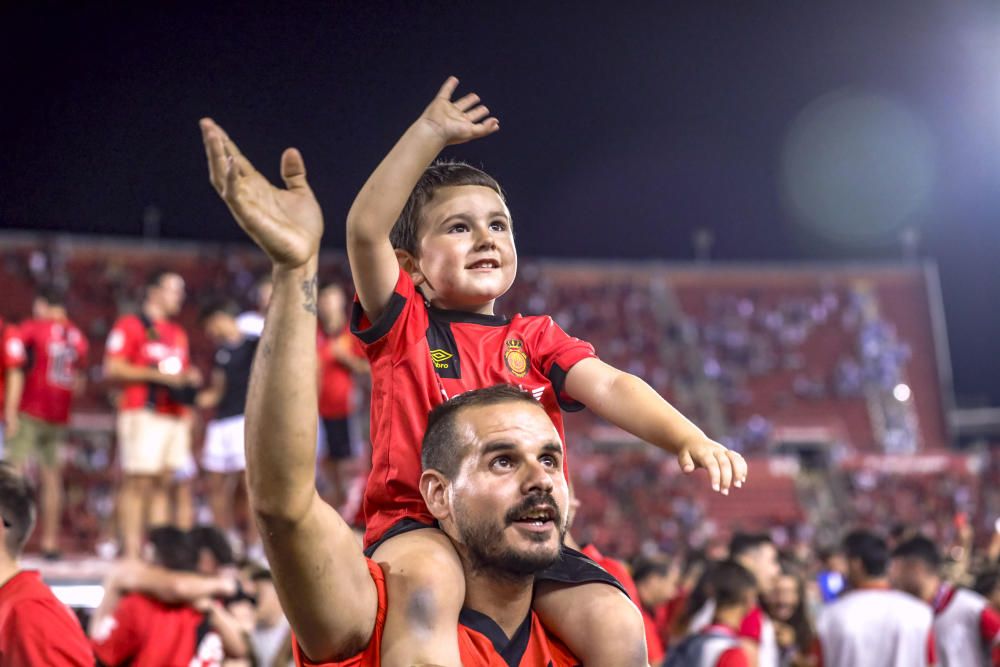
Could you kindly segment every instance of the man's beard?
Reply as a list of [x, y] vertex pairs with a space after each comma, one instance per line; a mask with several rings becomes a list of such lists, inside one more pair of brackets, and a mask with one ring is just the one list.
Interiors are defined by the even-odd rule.
[[[535, 494], [527, 498], [509, 511], [501, 524], [489, 519], [478, 521], [469, 520], [461, 507], [456, 507], [456, 525], [472, 569], [479, 571], [488, 571], [505, 578], [518, 579], [530, 577], [554, 564], [560, 558], [560, 549], [550, 552], [533, 550], [519, 551], [508, 544], [504, 536], [504, 530], [518, 518], [537, 508], [546, 507], [555, 509], [560, 548], [566, 533], [565, 525], [559, 525], [560, 515], [556, 502], [550, 494]], [[529, 533], [527, 538], [541, 543], [551, 539], [550, 535]]]

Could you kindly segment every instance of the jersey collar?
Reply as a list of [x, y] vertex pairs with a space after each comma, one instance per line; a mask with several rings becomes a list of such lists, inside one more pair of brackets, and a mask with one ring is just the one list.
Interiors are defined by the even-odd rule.
[[480, 612], [467, 608], [463, 608], [460, 613], [459, 620], [460, 624], [485, 636], [492, 644], [497, 653], [502, 657], [509, 667], [517, 667], [527, 648], [531, 634], [532, 620], [532, 615], [530, 611], [525, 619], [515, 632], [509, 639], [498, 624], [491, 618]]
[[427, 308], [429, 317], [439, 322], [454, 323], [466, 323], [483, 325], [488, 326], [506, 326], [511, 321], [507, 317], [500, 315], [491, 315], [446, 309], [441, 309], [428, 305]]

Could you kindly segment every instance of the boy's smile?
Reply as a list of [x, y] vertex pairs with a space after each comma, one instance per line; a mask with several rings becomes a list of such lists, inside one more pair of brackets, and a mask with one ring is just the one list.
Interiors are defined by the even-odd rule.
[[408, 269], [432, 305], [439, 308], [493, 314], [493, 302], [510, 288], [516, 274], [517, 260], [509, 210], [497, 192], [483, 185], [441, 187], [425, 207], [421, 217], [419, 244], [419, 254]]

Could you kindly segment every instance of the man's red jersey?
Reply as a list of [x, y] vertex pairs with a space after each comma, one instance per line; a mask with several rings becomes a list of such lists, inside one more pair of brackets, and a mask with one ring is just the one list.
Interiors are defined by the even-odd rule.
[[564, 393], [565, 374], [579, 361], [596, 356], [592, 345], [568, 335], [548, 316], [508, 318], [428, 307], [407, 273], [401, 270], [395, 290], [384, 312], [374, 323], [368, 320], [356, 299], [350, 329], [361, 340], [371, 365], [372, 385], [371, 413], [372, 467], [365, 494], [366, 546], [378, 540], [389, 527], [404, 518], [434, 523], [417, 488], [421, 473], [420, 450], [430, 410], [451, 397], [472, 390], [508, 382], [532, 393], [548, 413], [565, 444], [561, 407], [569, 412], [583, 408]]
[[188, 667], [193, 664], [202, 667], [221, 667], [224, 657], [221, 640], [217, 634], [209, 630], [205, 615], [188, 605], [168, 605], [141, 594], [134, 593], [125, 596], [119, 602], [114, 614], [98, 627], [91, 641], [95, 655], [103, 664], [112, 665], [128, 664], [132, 667]]
[[[133, 365], [158, 368], [163, 373], [176, 374], [186, 370], [190, 366], [188, 337], [180, 326], [168, 320], [150, 322], [148, 328], [139, 316], [127, 315], [117, 320], [108, 337], [106, 345], [106, 356], [110, 358], [120, 358]], [[119, 409], [126, 410], [148, 407], [160, 413], [179, 416], [185, 413], [184, 406], [171, 398], [166, 388], [142, 382], [125, 383]]]
[[0, 587], [0, 665], [12, 667], [30, 667], [41, 665], [48, 667], [93, 667], [94, 656], [84, 632], [73, 612], [60, 602], [42, 580], [39, 572], [26, 570], [18, 573]]
[[9, 369], [22, 367], [25, 362], [25, 352], [23, 342], [19, 335], [17, 327], [11, 323], [6, 323], [0, 318], [0, 422], [3, 422], [3, 410], [5, 406], [6, 388], [6, 374]]
[[68, 422], [75, 380], [78, 372], [84, 367], [89, 345], [86, 338], [76, 325], [67, 320], [40, 319], [27, 321], [18, 326], [27, 356], [25, 383], [20, 410], [33, 417], [54, 424], [64, 424]]
[[[535, 613], [531, 611], [517, 631], [509, 639], [493, 620], [481, 613], [468, 609], [460, 611], [458, 633], [459, 653], [463, 667], [509, 667], [513, 666], [534, 667], [579, 667], [579, 662], [558, 639], [548, 634]], [[380, 667], [381, 646], [388, 605], [385, 577], [381, 568], [371, 560], [366, 561], [377, 590], [378, 604], [375, 626], [368, 646], [361, 652], [347, 660], [339, 662], [314, 663], [304, 656], [297, 642], [292, 642], [296, 667]]]
[[665, 657], [665, 651], [659, 636], [657, 627], [653, 618], [642, 605], [636, 584], [629, 570], [621, 561], [604, 555], [592, 543], [582, 547], [581, 552], [588, 556], [620, 582], [630, 598], [640, 611], [644, 623], [648, 660], [650, 664], [657, 664]]
[[317, 337], [319, 376], [319, 416], [325, 419], [343, 419], [353, 414], [355, 408], [353, 396], [354, 384], [352, 371], [338, 360], [331, 349], [334, 346], [340, 346], [356, 356], [363, 358], [364, 352], [357, 339], [348, 332], [347, 328], [335, 335], [327, 335], [320, 326]]

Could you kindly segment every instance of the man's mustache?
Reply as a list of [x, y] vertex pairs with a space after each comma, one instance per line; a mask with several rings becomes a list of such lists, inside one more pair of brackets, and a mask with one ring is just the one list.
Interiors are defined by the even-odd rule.
[[527, 497], [517, 505], [509, 510], [505, 517], [506, 524], [510, 525], [526, 514], [535, 510], [544, 508], [552, 510], [555, 516], [555, 520], [557, 524], [561, 522], [561, 514], [557, 503], [552, 495], [548, 493], [539, 493]]

